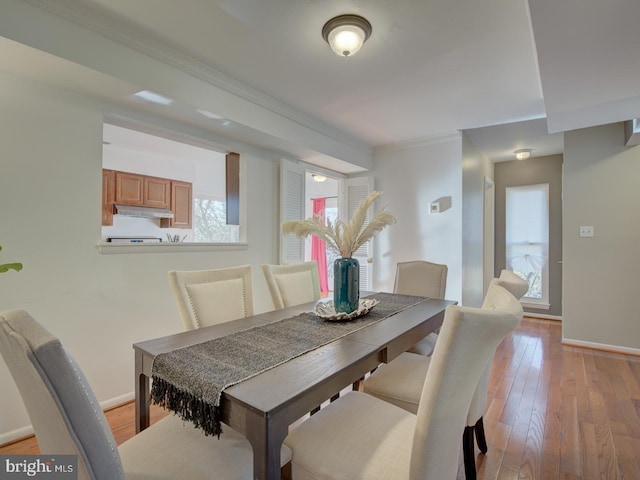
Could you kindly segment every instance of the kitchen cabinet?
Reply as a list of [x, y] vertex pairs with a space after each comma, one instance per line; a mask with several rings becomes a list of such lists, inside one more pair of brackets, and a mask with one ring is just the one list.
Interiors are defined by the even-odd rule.
[[174, 218], [170, 219], [161, 219], [161, 227], [192, 229], [192, 184], [188, 182], [176, 181], [171, 180], [171, 210], [174, 214]]
[[143, 205], [148, 207], [165, 208], [170, 208], [171, 200], [170, 202], [171, 192], [171, 180], [156, 177], [144, 176], [143, 201]]
[[160, 227], [192, 229], [192, 183], [126, 172], [103, 169], [102, 226], [113, 226], [114, 203], [129, 205], [170, 209], [174, 215], [174, 219], [161, 219]]
[[102, 226], [113, 226], [113, 205], [115, 201], [115, 171], [113, 170], [103, 169], [102, 174]]
[[129, 205], [144, 205], [144, 195], [145, 175], [116, 171], [115, 176], [116, 191], [115, 192], [115, 203], [119, 203]]

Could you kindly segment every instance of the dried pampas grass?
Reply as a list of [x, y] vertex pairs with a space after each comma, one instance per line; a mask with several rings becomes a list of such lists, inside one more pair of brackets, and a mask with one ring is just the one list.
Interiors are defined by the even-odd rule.
[[292, 234], [298, 237], [305, 237], [309, 235], [315, 235], [326, 242], [327, 246], [338, 253], [342, 258], [351, 258], [355, 251], [387, 226], [396, 222], [395, 216], [385, 210], [386, 206], [381, 209], [366, 225], [367, 211], [376, 200], [381, 196], [382, 192], [373, 191], [360, 204], [354, 213], [353, 217], [349, 222], [345, 223], [340, 220], [333, 222], [321, 216], [316, 215], [305, 220], [297, 220], [284, 222], [281, 229], [285, 235]]

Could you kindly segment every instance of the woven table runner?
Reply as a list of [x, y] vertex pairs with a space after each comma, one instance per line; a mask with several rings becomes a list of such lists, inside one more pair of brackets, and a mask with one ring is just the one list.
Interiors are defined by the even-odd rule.
[[192, 422], [208, 435], [221, 435], [219, 404], [222, 391], [226, 388], [250, 378], [285, 362], [425, 301], [428, 298], [395, 294], [378, 293], [366, 298], [376, 298], [380, 303], [366, 315], [353, 320], [340, 322], [324, 321], [312, 313], [306, 313], [225, 336], [155, 356], [152, 368], [152, 378], [151, 401], [178, 414], [182, 419]]

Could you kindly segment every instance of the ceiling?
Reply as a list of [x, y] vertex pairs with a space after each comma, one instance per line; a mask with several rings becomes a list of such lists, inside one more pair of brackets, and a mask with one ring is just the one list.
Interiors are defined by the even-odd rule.
[[[461, 130], [493, 161], [513, 160], [513, 149], [532, 148], [534, 157], [562, 152], [562, 131], [640, 117], [640, 53], [634, 45], [640, 2], [629, 0], [510, 0], [362, 0], [72, 0], [65, 3], [84, 7], [94, 17], [136, 32], [141, 39], [152, 39], [201, 63], [245, 90], [256, 92], [341, 131], [372, 148], [431, 138]], [[131, 86], [120, 80], [6, 39], [0, 42], [0, 68], [120, 101], [127, 96]], [[171, 115], [201, 127], [269, 150], [285, 152], [313, 163], [316, 152], [234, 122], [214, 122], [199, 115], [189, 115], [174, 104]], [[341, 13], [357, 13], [369, 19], [374, 31], [359, 53], [349, 58], [337, 57], [321, 37], [322, 25], [329, 19]], [[48, 4], [49, 0], [29, 0], [35, 4]]]

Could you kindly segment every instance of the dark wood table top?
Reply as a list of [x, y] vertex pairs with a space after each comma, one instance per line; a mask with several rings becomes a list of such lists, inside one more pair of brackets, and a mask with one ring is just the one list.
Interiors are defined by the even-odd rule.
[[[428, 299], [428, 300], [288, 361], [224, 390], [221, 400], [222, 421], [247, 436], [254, 448], [255, 478], [276, 478], [274, 462], [289, 425], [383, 362], [388, 362], [441, 326], [446, 307], [457, 302], [444, 300]], [[264, 324], [273, 322], [312, 310], [314, 302], [265, 313], [225, 323], [133, 344], [136, 354], [136, 374], [148, 383], [153, 359], [156, 355]], [[145, 405], [140, 403], [148, 402], [148, 392], [136, 391], [137, 415], [144, 415]], [[140, 389], [146, 388], [142, 382]]]

